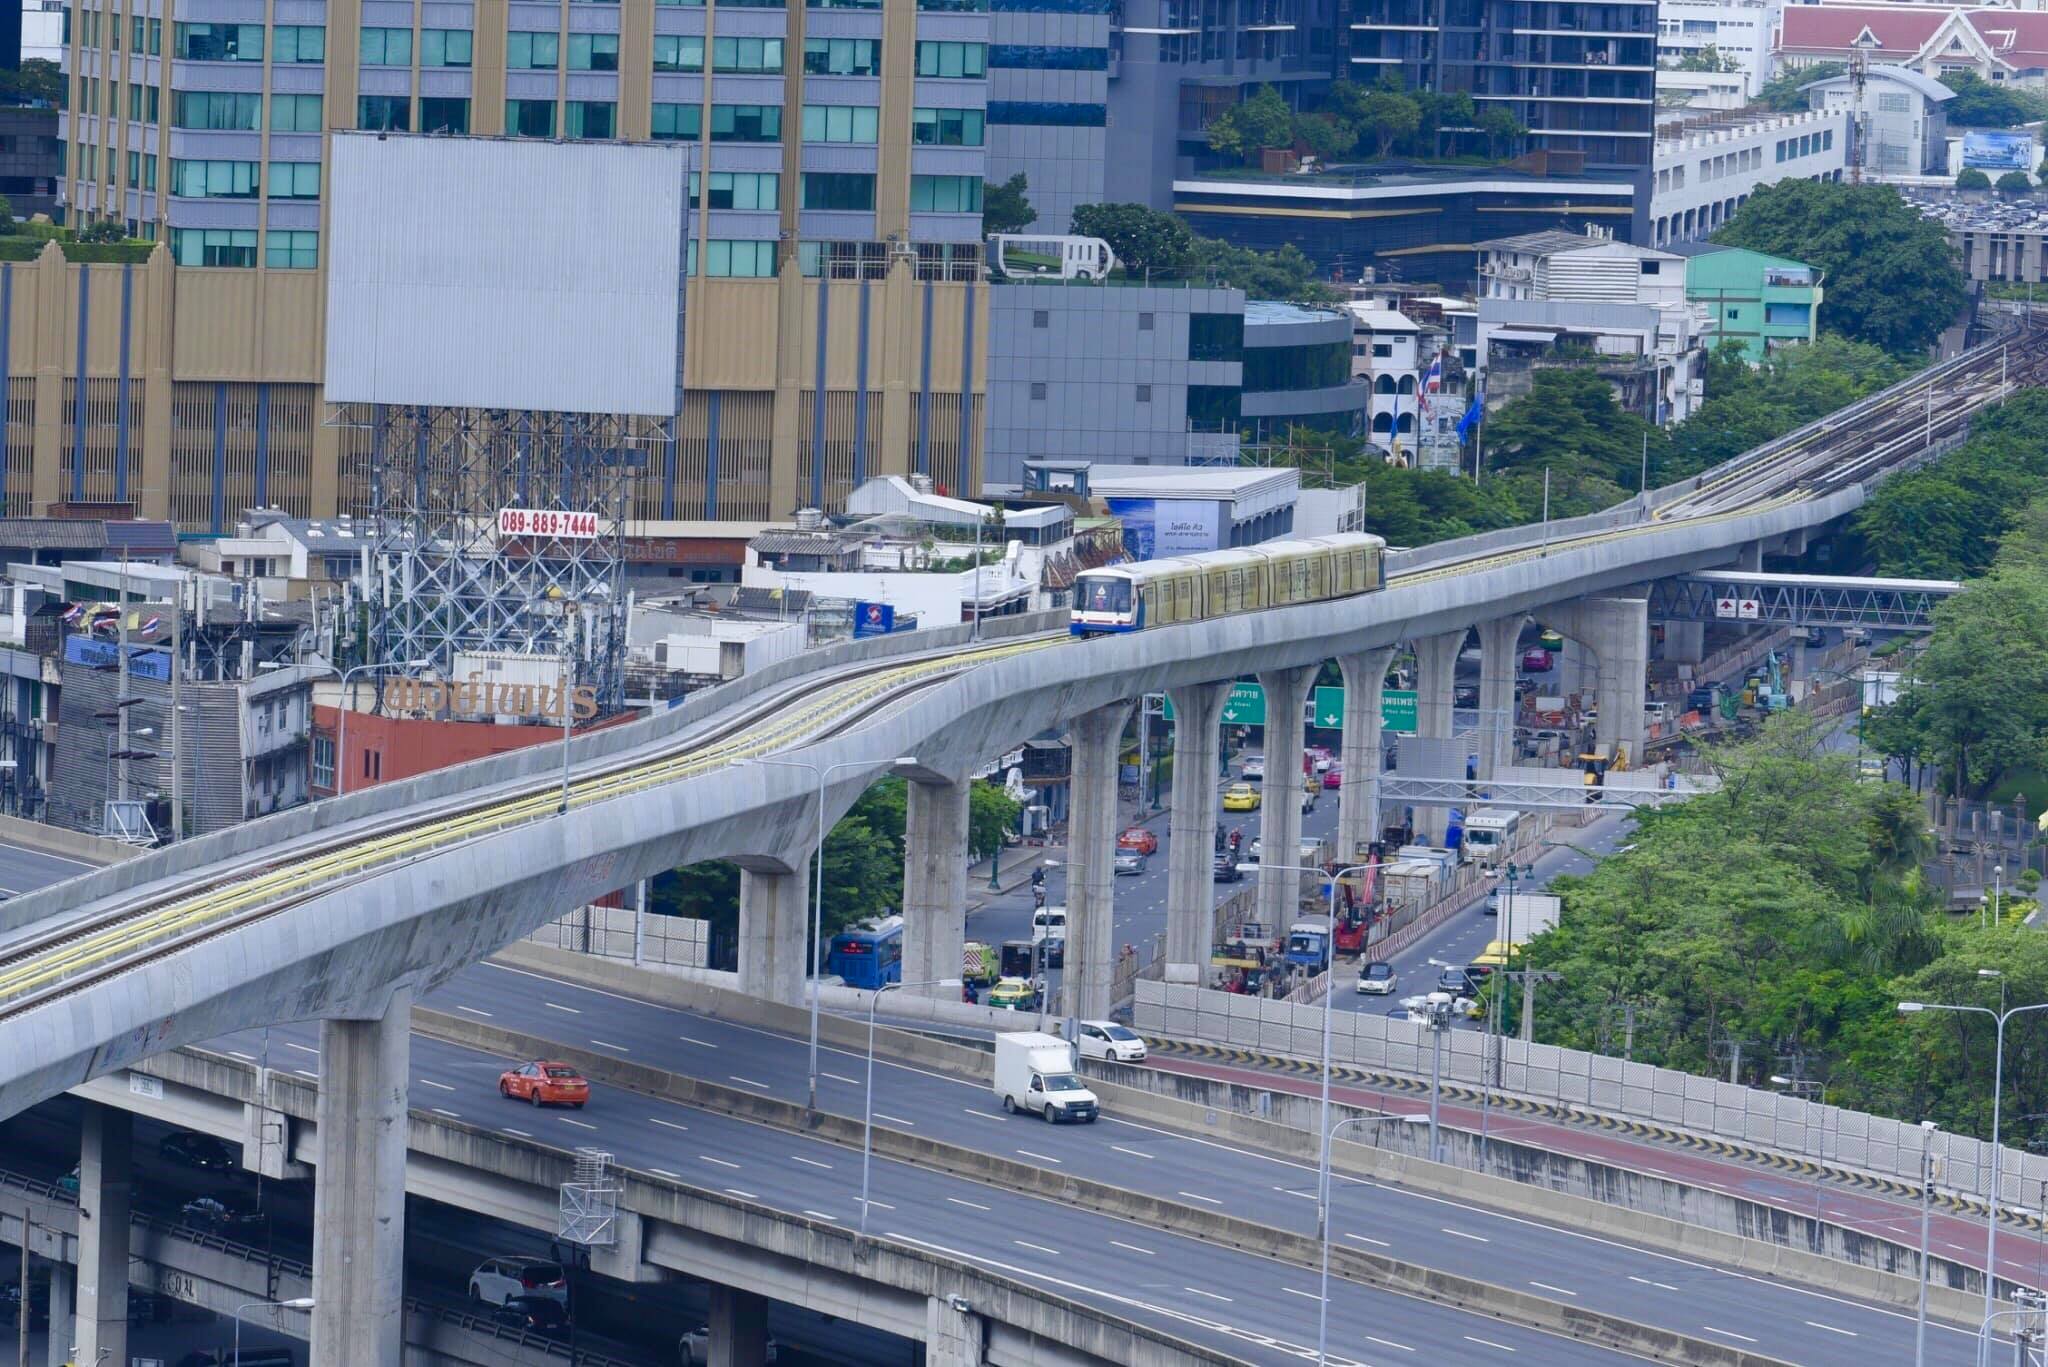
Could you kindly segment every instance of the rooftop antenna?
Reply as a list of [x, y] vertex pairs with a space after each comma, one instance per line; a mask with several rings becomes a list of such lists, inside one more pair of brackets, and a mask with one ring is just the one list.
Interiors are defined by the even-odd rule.
[[1865, 108], [1865, 95], [1870, 50], [1879, 45], [1866, 28], [1852, 44], [1850, 71], [1852, 82], [1852, 121], [1853, 125], [1849, 163], [1851, 184], [1862, 184], [1868, 123]]

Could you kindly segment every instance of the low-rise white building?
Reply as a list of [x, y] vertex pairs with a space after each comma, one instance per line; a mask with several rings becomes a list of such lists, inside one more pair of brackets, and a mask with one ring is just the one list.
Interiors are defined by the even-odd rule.
[[[1657, 83], [1660, 95], [1668, 88], [1691, 88], [1693, 77], [1721, 76], [1723, 81], [1699, 83], [1708, 87], [1726, 84], [1726, 77], [1734, 77], [1738, 106], [1750, 100], [1769, 79], [1775, 31], [1784, 6], [1781, 0], [1660, 0], [1657, 12], [1658, 32], [1657, 55], [1660, 66]], [[1705, 54], [1709, 51], [1723, 59], [1724, 72], [1676, 72], [1667, 65]], [[1667, 77], [1687, 78], [1667, 83]]]
[[1866, 175], [1884, 178], [1944, 177], [1948, 171], [1947, 119], [1943, 107], [1955, 94], [1934, 77], [1905, 66], [1871, 65], [1863, 83], [1859, 110], [1856, 83], [1848, 74], [1803, 86], [1810, 108], [1857, 117], [1864, 143], [1859, 160]]
[[1697, 115], [1661, 126], [1656, 139], [1650, 217], [1653, 246], [1705, 238], [1725, 223], [1754, 191], [1784, 179], [1841, 180], [1848, 165], [1852, 143], [1852, 125], [1847, 109], [1811, 109], [1781, 114]]

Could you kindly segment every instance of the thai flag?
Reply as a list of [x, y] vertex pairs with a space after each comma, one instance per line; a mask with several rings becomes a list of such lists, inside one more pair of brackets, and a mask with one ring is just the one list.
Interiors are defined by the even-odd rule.
[[81, 603], [71, 603], [63, 615], [62, 620], [67, 623], [76, 623], [84, 613], [85, 604]]
[[1441, 352], [1432, 358], [1431, 364], [1424, 376], [1421, 392], [1423, 397], [1423, 409], [1426, 415], [1433, 416], [1435, 399], [1440, 394], [1442, 387], [1442, 375]]
[[151, 634], [157, 631], [162, 622], [160, 615], [153, 615], [141, 624], [138, 630], [141, 634]]

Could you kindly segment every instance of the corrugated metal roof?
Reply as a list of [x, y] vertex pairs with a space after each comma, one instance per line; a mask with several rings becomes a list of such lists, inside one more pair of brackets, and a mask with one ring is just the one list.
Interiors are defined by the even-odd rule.
[[822, 554], [841, 553], [847, 549], [846, 543], [836, 535], [781, 530], [777, 529], [764, 532], [748, 541], [749, 548], [760, 553], [803, 553]]
[[108, 545], [107, 523], [97, 520], [79, 520], [40, 518], [0, 518], [0, 546], [45, 549], [83, 548], [98, 549]]
[[171, 555], [176, 553], [176, 536], [173, 524], [167, 521], [137, 520], [121, 520], [102, 523], [104, 543], [109, 549], [124, 549]]

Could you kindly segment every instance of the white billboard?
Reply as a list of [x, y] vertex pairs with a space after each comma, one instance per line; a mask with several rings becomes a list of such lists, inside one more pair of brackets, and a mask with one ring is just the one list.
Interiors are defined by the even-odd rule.
[[537, 141], [341, 132], [333, 135], [327, 261], [325, 397], [331, 402], [407, 404], [663, 416], [675, 412], [687, 149], [683, 145]]

